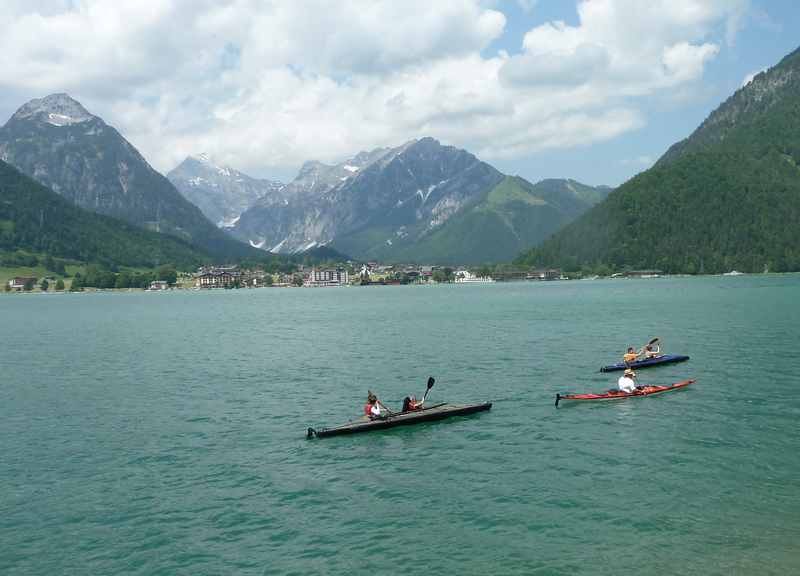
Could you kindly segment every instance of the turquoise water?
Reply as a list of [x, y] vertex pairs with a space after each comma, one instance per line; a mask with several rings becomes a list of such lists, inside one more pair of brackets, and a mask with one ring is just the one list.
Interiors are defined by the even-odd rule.
[[[0, 298], [4, 342], [0, 350], [0, 574], [787, 574], [800, 572], [799, 338], [800, 276], [762, 276], [450, 286], [59, 295], [13, 295]], [[429, 374], [437, 377], [430, 401], [472, 402], [494, 400], [492, 411], [472, 417], [350, 437], [305, 440], [306, 426], [337, 425], [358, 414], [368, 388], [394, 406], [408, 393], [422, 394]], [[693, 355], [688, 363], [639, 372], [643, 383], [665, 384], [694, 376], [696, 386], [666, 395], [607, 404], [553, 407], [556, 391], [601, 391], [618, 377], [597, 373], [598, 367], [658, 334], [669, 352]]]

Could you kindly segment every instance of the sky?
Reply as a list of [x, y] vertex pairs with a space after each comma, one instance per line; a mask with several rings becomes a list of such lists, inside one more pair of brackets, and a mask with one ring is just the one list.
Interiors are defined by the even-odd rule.
[[29, 99], [65, 91], [122, 133], [158, 171], [167, 172], [188, 155], [205, 152], [218, 161], [255, 176], [290, 180], [305, 161], [340, 162], [363, 150], [396, 145], [429, 135], [446, 144], [464, 148], [503, 171], [532, 180], [567, 177], [589, 184], [619, 185], [657, 160], [671, 144], [687, 136], [750, 76], [775, 64], [800, 44], [800, 3], [790, 0], [147, 0], [3, 0], [0, 15], [0, 123]]

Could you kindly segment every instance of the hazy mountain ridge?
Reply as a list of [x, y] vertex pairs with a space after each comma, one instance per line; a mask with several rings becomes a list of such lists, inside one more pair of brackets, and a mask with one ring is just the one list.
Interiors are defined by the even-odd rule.
[[[445, 233], [451, 221], [477, 205], [507, 177], [465, 150], [442, 145], [433, 138], [421, 138], [394, 148], [384, 148], [362, 153], [337, 165], [308, 162], [301, 168], [297, 178], [277, 194], [266, 195], [242, 215], [233, 230], [234, 234], [260, 248], [283, 252], [298, 252], [313, 246], [328, 244], [358, 259], [421, 261], [430, 258], [436, 261], [471, 261], [480, 253], [493, 261], [509, 259], [520, 250], [531, 245], [591, 206], [593, 197], [605, 197], [605, 189], [589, 187], [570, 180], [545, 181], [539, 188], [541, 204], [555, 210], [548, 218], [527, 218], [538, 230], [517, 230], [508, 213], [510, 208], [539, 211], [532, 202], [510, 203], [503, 209], [502, 226], [474, 227], [463, 249], [446, 240], [447, 250], [436, 247], [437, 239], [465, 235], [461, 232]], [[500, 242], [502, 249], [476, 251], [465, 246], [490, 245], [494, 242], [491, 235], [504, 226], [516, 242]], [[515, 226], [521, 226], [526, 217], [521, 216]]]
[[190, 156], [168, 173], [167, 177], [184, 197], [199, 208], [208, 219], [219, 227], [229, 227], [235, 225], [240, 215], [264, 196], [279, 193], [284, 186], [281, 182], [270, 180], [253, 178], [228, 166], [217, 164], [205, 154]]
[[197, 207], [186, 200], [166, 178], [153, 169], [136, 149], [115, 129], [98, 117], [91, 114], [76, 101], [65, 94], [56, 94], [25, 103], [0, 130], [0, 158], [19, 169], [70, 201], [87, 210], [116, 217], [149, 229], [173, 235], [192, 242], [219, 257], [237, 257], [250, 253], [250, 249], [222, 233], [206, 219]]
[[565, 224], [593, 206], [578, 195], [582, 192], [595, 189], [573, 181], [552, 179], [542, 181], [534, 185], [520, 177], [505, 176], [498, 183], [450, 218], [446, 224], [416, 238], [395, 234], [391, 244], [380, 241], [381, 234], [386, 235], [390, 230], [374, 228], [334, 240], [333, 247], [346, 252], [362, 243], [370, 246], [363, 257], [378, 260], [451, 264], [474, 264], [505, 261], [521, 250], [537, 244]]

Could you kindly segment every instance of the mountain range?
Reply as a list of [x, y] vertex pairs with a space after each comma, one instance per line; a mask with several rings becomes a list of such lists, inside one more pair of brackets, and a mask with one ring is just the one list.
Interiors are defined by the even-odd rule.
[[608, 198], [537, 247], [519, 256], [518, 263], [540, 266], [559, 266], [569, 269], [606, 267], [656, 268], [667, 272], [710, 273], [734, 270], [754, 272], [800, 270], [800, 121], [800, 50], [794, 51], [775, 66], [757, 76], [718, 107], [688, 138], [672, 146], [651, 169], [639, 174], [609, 194]]
[[186, 199], [198, 207], [208, 219], [219, 227], [225, 228], [235, 225], [242, 213], [252, 206], [262, 197], [279, 193], [284, 186], [281, 182], [270, 180], [253, 178], [228, 166], [214, 162], [206, 153], [195, 156], [190, 156], [166, 175], [168, 179]]
[[0, 158], [76, 205], [90, 211], [118, 218], [147, 229], [171, 235], [196, 245], [201, 250], [219, 259], [238, 258], [255, 255], [255, 251], [230, 237], [211, 223], [195, 205], [185, 199], [167, 179], [151, 167], [138, 151], [115, 129], [87, 111], [80, 103], [65, 94], [54, 94], [43, 98], [32, 100], [21, 107], [0, 130]]
[[107, 266], [152, 267], [168, 263], [187, 269], [209, 260], [209, 256], [186, 242], [168, 235], [153, 232], [111, 217], [98, 214], [82, 209], [8, 164], [0, 160], [0, 252], [12, 253], [21, 250], [84, 262], [100, 263]]
[[605, 197], [610, 189], [603, 187], [594, 188], [566, 180], [543, 181], [535, 186], [519, 177], [508, 177], [463, 149], [443, 145], [430, 137], [411, 141], [394, 148], [381, 148], [359, 154], [341, 163], [330, 165], [319, 162], [306, 162], [293, 182], [262, 196], [244, 212], [230, 229], [232, 234], [256, 247], [275, 252], [293, 253], [325, 244], [361, 260], [472, 264], [508, 260], [524, 248], [534, 245]]

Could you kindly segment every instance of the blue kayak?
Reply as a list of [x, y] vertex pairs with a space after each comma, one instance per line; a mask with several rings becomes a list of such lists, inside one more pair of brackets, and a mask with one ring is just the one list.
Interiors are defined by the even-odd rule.
[[620, 371], [629, 368], [636, 369], [681, 362], [689, 360], [689, 356], [683, 355], [662, 355], [651, 358], [635, 361], [627, 364], [623, 362], [602, 367], [599, 371], [604, 372]]

